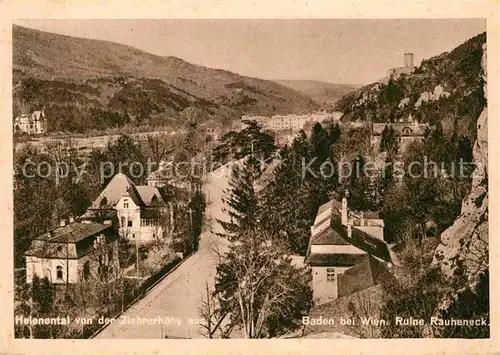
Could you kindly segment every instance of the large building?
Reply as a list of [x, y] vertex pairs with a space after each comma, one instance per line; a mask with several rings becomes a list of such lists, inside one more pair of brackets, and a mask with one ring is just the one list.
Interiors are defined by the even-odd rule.
[[328, 302], [344, 295], [349, 292], [371, 286], [379, 280], [378, 275], [360, 282], [357, 277], [359, 270], [367, 270], [373, 267], [378, 270], [386, 268], [385, 264], [391, 263], [391, 257], [387, 245], [384, 241], [384, 221], [379, 218], [377, 213], [351, 211], [347, 205], [347, 197], [340, 202], [334, 199], [319, 207], [314, 224], [311, 229], [311, 235], [306, 256], [305, 262], [312, 270], [312, 284], [314, 301], [318, 304]]
[[295, 131], [300, 131], [308, 123], [314, 123], [328, 121], [338, 121], [343, 114], [340, 112], [327, 113], [325, 112], [318, 112], [320, 113], [315, 113], [303, 115], [275, 115], [271, 117], [265, 116], [254, 116], [242, 115], [242, 128], [246, 127], [244, 121], [254, 121], [261, 125], [265, 129], [276, 131], [290, 130]]
[[14, 121], [14, 132], [22, 132], [30, 134], [28, 135], [45, 133], [47, 130], [47, 123], [45, 113], [42, 109], [41, 111], [35, 111], [29, 114], [22, 114], [16, 117]]
[[26, 281], [31, 284], [35, 275], [41, 278], [47, 277], [52, 284], [74, 284], [84, 281], [90, 281], [94, 279], [102, 280], [116, 274], [120, 268], [118, 256], [118, 245], [116, 233], [110, 223], [102, 224], [88, 221], [78, 222], [70, 219], [69, 223], [61, 221], [60, 226], [34, 238], [29, 248], [25, 253], [26, 261]]
[[158, 187], [147, 185], [135, 185], [124, 173], [118, 173], [112, 179], [82, 217], [85, 218], [98, 218], [104, 215], [114, 215], [117, 219], [119, 234], [124, 237], [138, 243], [143, 243], [153, 241], [167, 236], [166, 225], [173, 229], [173, 211], [166, 203]]
[[380, 147], [380, 143], [383, 131], [387, 127], [393, 128], [398, 138], [400, 151], [404, 151], [411, 142], [422, 140], [430, 127], [427, 123], [419, 123], [410, 116], [406, 120], [402, 119], [398, 122], [390, 123], [371, 123], [371, 130], [370, 134], [371, 144], [374, 149], [378, 149]]

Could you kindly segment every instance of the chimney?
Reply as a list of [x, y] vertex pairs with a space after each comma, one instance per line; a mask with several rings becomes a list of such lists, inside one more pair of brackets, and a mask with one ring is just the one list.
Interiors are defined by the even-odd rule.
[[345, 196], [342, 200], [342, 206], [341, 217], [341, 221], [342, 225], [347, 226], [348, 219], [347, 204], [347, 199]]
[[352, 238], [352, 228], [351, 224], [348, 224], [347, 227], [347, 234], [348, 238]]
[[70, 217], [69, 219], [69, 223], [74, 223], [75, 219], [74, 221], [74, 217]]
[[104, 220], [103, 224], [108, 226], [112, 225], [112, 221], [110, 220]]
[[61, 219], [59, 222], [59, 226], [62, 227], [64, 227], [66, 225], [66, 221], [65, 219]]

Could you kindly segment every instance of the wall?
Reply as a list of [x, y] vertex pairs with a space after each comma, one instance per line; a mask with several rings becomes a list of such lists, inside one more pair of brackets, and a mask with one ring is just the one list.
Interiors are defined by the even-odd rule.
[[[115, 207], [117, 211], [118, 221], [120, 227], [119, 231], [121, 235], [131, 240], [135, 240], [136, 238], [140, 238], [141, 234], [141, 227], [140, 208], [133, 202], [132, 198], [127, 196], [123, 196], [118, 202]], [[132, 226], [128, 226], [128, 221], [132, 221]], [[128, 202], [128, 209], [123, 205]], [[122, 222], [123, 218], [125, 220]]]
[[[163, 238], [164, 234], [163, 228], [145, 224], [144, 220], [141, 219], [141, 215], [140, 208], [134, 203], [130, 197], [123, 196], [115, 207], [117, 211], [118, 219], [120, 228], [119, 232], [123, 236], [134, 242], [143, 243], [154, 241], [158, 238]], [[124, 205], [125, 201], [128, 201], [129, 207], [125, 209]], [[132, 220], [132, 226], [128, 228], [128, 221]], [[125, 223], [122, 227], [122, 217], [125, 217]]]
[[[78, 281], [84, 280], [84, 266], [86, 262], [89, 262], [90, 270], [91, 277], [86, 281], [90, 281], [99, 279], [98, 269], [99, 267], [99, 258], [97, 253], [89, 253], [78, 260], [77, 273]], [[115, 275], [119, 267], [119, 262], [118, 239], [106, 244], [106, 249], [101, 250], [104, 257], [104, 263], [109, 266], [113, 267], [115, 271], [114, 273]], [[111, 258], [110, 260], [108, 252], [111, 248]]]
[[[67, 266], [69, 270], [69, 283], [77, 283], [79, 279], [78, 274], [78, 260], [74, 259], [46, 259], [30, 256], [26, 258], [26, 282], [31, 284], [32, 279], [35, 274], [42, 278], [47, 277], [53, 283], [58, 283], [62, 284], [66, 283]], [[62, 266], [63, 276], [61, 280], [57, 280], [57, 266]]]
[[337, 254], [341, 253], [350, 254], [364, 254], [366, 253], [362, 250], [350, 244], [346, 245], [318, 245], [312, 244], [311, 247], [311, 253], [320, 253]]
[[[342, 274], [351, 267], [325, 267], [313, 266], [312, 269], [312, 280], [313, 298], [316, 304], [320, 304], [336, 299], [338, 296], [338, 286], [337, 282], [339, 274]], [[327, 282], [327, 268], [329, 269], [333, 268], [335, 271], [335, 275], [337, 275], [334, 282]]]

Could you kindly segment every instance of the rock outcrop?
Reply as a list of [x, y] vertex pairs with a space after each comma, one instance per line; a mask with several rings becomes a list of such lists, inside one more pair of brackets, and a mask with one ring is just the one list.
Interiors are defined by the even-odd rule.
[[[433, 264], [440, 267], [444, 275], [451, 280], [458, 275], [466, 276], [467, 284], [462, 287], [473, 287], [478, 281], [479, 275], [488, 268], [488, 145], [487, 122], [487, 106], [482, 112], [477, 122], [477, 138], [473, 151], [473, 157], [476, 165], [471, 186], [470, 194], [464, 199], [461, 210], [461, 214], [454, 224], [442, 233], [441, 242], [435, 251]], [[486, 43], [483, 47], [482, 67], [485, 84], [484, 92], [486, 98]], [[442, 305], [444, 309], [448, 303], [446, 299]]]

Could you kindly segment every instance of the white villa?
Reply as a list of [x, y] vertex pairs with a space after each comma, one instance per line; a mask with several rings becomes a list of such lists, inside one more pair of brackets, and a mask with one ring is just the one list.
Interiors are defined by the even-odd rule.
[[22, 114], [16, 117], [14, 121], [14, 132], [18, 132], [21, 131], [26, 133], [30, 135], [35, 134], [39, 134], [43, 133], [47, 131], [47, 123], [45, 113], [42, 109], [41, 111], [35, 111], [30, 114]]
[[118, 173], [112, 179], [86, 212], [83, 218], [90, 218], [109, 213], [115, 213], [118, 221], [118, 229], [120, 235], [139, 243], [149, 242], [157, 239], [162, 238], [168, 234], [166, 230], [168, 225], [171, 230], [173, 227], [173, 209], [166, 204], [157, 186], [143, 185], [135, 185], [124, 173]]

